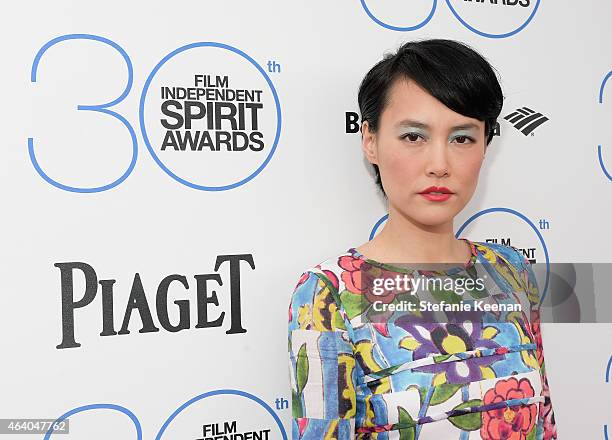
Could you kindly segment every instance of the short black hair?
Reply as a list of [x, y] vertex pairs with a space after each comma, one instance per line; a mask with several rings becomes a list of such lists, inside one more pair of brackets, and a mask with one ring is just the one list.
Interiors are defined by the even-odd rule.
[[[424, 39], [405, 42], [395, 53], [386, 53], [380, 61], [370, 69], [361, 82], [358, 93], [358, 103], [361, 115], [361, 124], [367, 120], [370, 131], [374, 133], [378, 130], [380, 117], [388, 101], [388, 93], [395, 80], [402, 78], [413, 80], [453, 111], [485, 122], [485, 132], [486, 146], [492, 141], [497, 120], [502, 108], [504, 96], [496, 74], [493, 68], [485, 58], [467, 44], [450, 39]], [[377, 164], [372, 164], [376, 175], [376, 182], [386, 198]]]

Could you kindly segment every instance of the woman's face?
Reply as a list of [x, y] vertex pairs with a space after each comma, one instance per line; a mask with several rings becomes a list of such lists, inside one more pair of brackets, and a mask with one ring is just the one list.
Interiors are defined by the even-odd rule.
[[[383, 185], [390, 205], [404, 215], [423, 225], [433, 226], [451, 223], [456, 214], [462, 210], [474, 193], [485, 152], [484, 122], [457, 113], [448, 108], [413, 81], [402, 79], [394, 82], [389, 92], [388, 102], [380, 117], [377, 134], [371, 134], [366, 121], [363, 127], [363, 151], [369, 161], [378, 165]], [[444, 201], [432, 201], [420, 194], [424, 190], [431, 186], [446, 187], [453, 193]]]

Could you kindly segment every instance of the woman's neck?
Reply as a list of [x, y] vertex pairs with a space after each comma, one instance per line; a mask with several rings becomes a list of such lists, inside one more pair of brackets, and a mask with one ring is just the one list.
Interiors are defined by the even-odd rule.
[[370, 241], [358, 247], [357, 250], [366, 257], [381, 262], [394, 263], [448, 263], [461, 264], [469, 261], [471, 254], [469, 243], [455, 238], [452, 222], [431, 227], [427, 225], [421, 225], [403, 216], [390, 212], [389, 217], [382, 230]]

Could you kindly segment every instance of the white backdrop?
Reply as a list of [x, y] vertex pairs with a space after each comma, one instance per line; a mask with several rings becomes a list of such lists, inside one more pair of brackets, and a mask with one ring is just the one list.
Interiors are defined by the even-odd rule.
[[[367, 240], [386, 209], [360, 151], [359, 134], [346, 131], [347, 112], [357, 112], [357, 88], [366, 71], [388, 51], [413, 38], [440, 37], [465, 41], [480, 51], [499, 72], [506, 97], [497, 135], [488, 150], [476, 194], [455, 224], [461, 235], [476, 241], [498, 241], [522, 248], [532, 262], [554, 262], [609, 262], [612, 179], [611, 84], [605, 85], [612, 67], [612, 4], [599, 1], [514, 1], [500, 2], [367, 0], [288, 2], [231, 1], [123, 2], [34, 1], [5, 5], [0, 29], [4, 61], [0, 74], [5, 104], [1, 108], [3, 157], [0, 161], [3, 260], [0, 269], [4, 287], [0, 300], [0, 418], [55, 418], [71, 413], [69, 439], [203, 438], [205, 426], [235, 421], [236, 432], [266, 432], [273, 439], [290, 438], [290, 398], [286, 352], [287, 301], [303, 269]], [[606, 380], [612, 349], [612, 324], [542, 324], [548, 377], [560, 438], [606, 439], [612, 385]], [[191, 107], [191, 135], [199, 138], [182, 152], [176, 136], [185, 136], [185, 100], [162, 99], [161, 87], [201, 87], [209, 74], [212, 89], [249, 92], [252, 99], [213, 101], [210, 108]], [[541, 114], [542, 123], [527, 135], [503, 117], [525, 107]], [[236, 143], [230, 152], [223, 140]], [[43, 433], [18, 438], [43, 438]]]

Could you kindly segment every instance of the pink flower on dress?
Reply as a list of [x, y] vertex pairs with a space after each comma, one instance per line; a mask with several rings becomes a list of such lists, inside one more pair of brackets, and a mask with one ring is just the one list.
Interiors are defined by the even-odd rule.
[[348, 255], [344, 255], [339, 258], [338, 264], [343, 270], [341, 274], [341, 280], [345, 283], [347, 290], [357, 294], [362, 294], [362, 287], [360, 267], [365, 261]]
[[[482, 438], [488, 440], [525, 440], [530, 431], [532, 430], [536, 422], [537, 412], [537, 404], [522, 404], [514, 406], [499, 408], [483, 412], [480, 433]], [[484, 405], [515, 399], [533, 397], [535, 392], [531, 384], [527, 378], [522, 378], [518, 380], [514, 377], [504, 380], [500, 380], [496, 383], [494, 388], [488, 390], [485, 394], [483, 401]]]

